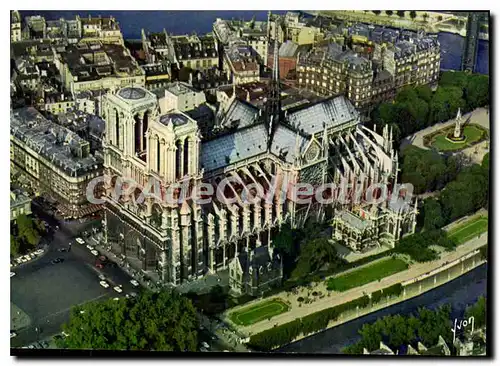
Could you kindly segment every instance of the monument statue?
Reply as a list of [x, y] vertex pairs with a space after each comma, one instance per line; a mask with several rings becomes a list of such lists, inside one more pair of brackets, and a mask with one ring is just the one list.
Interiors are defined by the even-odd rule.
[[455, 122], [454, 138], [458, 139], [460, 138], [462, 134], [461, 125], [461, 121], [462, 117], [460, 107], [457, 112], [457, 114]]

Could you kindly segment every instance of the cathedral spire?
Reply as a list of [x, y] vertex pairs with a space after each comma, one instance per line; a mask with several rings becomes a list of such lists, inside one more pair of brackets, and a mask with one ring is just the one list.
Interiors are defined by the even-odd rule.
[[[281, 25], [281, 19], [279, 16], [275, 16], [274, 25], [274, 45], [273, 62], [272, 75], [269, 81], [269, 87], [265, 109], [266, 110], [265, 121], [268, 131], [268, 150], [271, 146], [274, 133], [282, 118], [281, 102], [280, 98], [281, 94], [280, 87], [279, 64], [279, 34], [278, 30]], [[272, 38], [269, 36], [268, 43]]]

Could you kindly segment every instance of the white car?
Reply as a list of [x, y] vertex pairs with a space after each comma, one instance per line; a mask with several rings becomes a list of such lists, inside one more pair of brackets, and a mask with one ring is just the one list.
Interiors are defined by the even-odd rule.
[[99, 283], [102, 287], [107, 288], [109, 288], [109, 285], [106, 281], [102, 280], [104, 281], [100, 281]]
[[208, 349], [211, 347], [207, 344], [209, 343], [203, 342], [201, 343], [204, 348]]
[[25, 263], [29, 261], [29, 258], [25, 258], [27, 257], [25, 256], [21, 258], [22, 263]]
[[30, 253], [29, 255], [30, 259], [32, 259], [36, 258], [36, 254], [34, 253]]
[[123, 290], [120, 285], [116, 286], [115, 285], [114, 289], [116, 292], [121, 293], [123, 292]]
[[85, 246], [90, 250], [94, 250], [94, 247], [92, 245], [89, 244]]
[[117, 297], [116, 297], [112, 299], [115, 301], [119, 301], [121, 299]]
[[13, 332], [10, 332], [10, 338], [13, 338], [17, 336], [17, 333]]
[[139, 285], [138, 281], [134, 279], [130, 280], [130, 282], [134, 287], [138, 287]]
[[35, 253], [35, 255], [40, 255], [45, 251], [43, 249], [39, 249], [33, 253]]
[[79, 237], [74, 240], [79, 244], [84, 245], [85, 243], [85, 241], [81, 238]]
[[21, 264], [23, 262], [23, 258], [21, 257], [17, 258], [14, 260], [19, 264]]
[[99, 256], [99, 254], [97, 250], [91, 250], [91, 253], [95, 256]]
[[10, 277], [16, 276], [15, 275], [15, 273], [14, 272], [10, 272]]
[[97, 277], [102, 281], [105, 281], [106, 279], [105, 275], [101, 274]]

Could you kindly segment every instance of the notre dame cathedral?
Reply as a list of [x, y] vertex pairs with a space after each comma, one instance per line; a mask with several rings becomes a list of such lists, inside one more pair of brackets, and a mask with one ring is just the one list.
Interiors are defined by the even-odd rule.
[[[263, 249], [269, 253], [268, 260], [272, 260], [272, 238], [283, 223], [288, 222], [294, 227], [301, 227], [308, 218], [320, 221], [332, 220], [335, 238], [342, 241], [353, 250], [361, 250], [364, 245], [393, 245], [403, 234], [415, 232], [416, 207], [395, 208], [385, 201], [372, 208], [334, 203], [328, 206], [314, 200], [304, 204], [290, 198], [281, 191], [298, 182], [318, 185], [356, 180], [363, 188], [375, 183], [394, 185], [397, 180], [397, 156], [392, 147], [392, 134], [385, 128], [382, 136], [362, 125], [357, 111], [344, 96], [334, 96], [320, 102], [283, 111], [281, 107], [278, 60], [276, 56], [265, 107], [261, 109], [234, 97], [224, 106], [219, 108], [207, 136], [203, 136], [196, 121], [183, 112], [172, 110], [162, 114], [157, 95], [139, 87], [127, 87], [109, 92], [102, 100], [102, 116], [107, 123], [104, 145], [106, 185], [105, 208], [106, 239], [113, 252], [125, 256], [130, 266], [155, 275], [163, 282], [174, 286], [200, 277], [206, 274], [228, 269], [229, 262], [241, 255]], [[262, 186], [265, 192], [274, 191], [270, 199], [250, 203], [240, 199], [228, 205], [215, 199], [203, 204], [191, 199], [172, 202], [159, 201], [149, 197], [142, 201], [138, 199], [142, 190], [118, 197], [113, 194], [118, 177], [127, 177], [143, 187], [153, 179], [166, 188], [181, 183], [190, 189], [204, 182], [216, 186], [226, 178], [230, 183], [224, 185], [224, 193], [239, 198], [243, 186], [252, 184]], [[276, 42], [274, 55], [278, 55]]]

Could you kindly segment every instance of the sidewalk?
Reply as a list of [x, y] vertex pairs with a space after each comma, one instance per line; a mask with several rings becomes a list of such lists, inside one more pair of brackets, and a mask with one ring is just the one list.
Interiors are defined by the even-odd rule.
[[151, 278], [154, 273], [146, 273], [143, 271], [138, 271], [133, 269], [127, 261], [123, 258], [119, 257], [110, 251], [111, 247], [105, 247], [103, 241], [103, 235], [100, 231], [99, 233], [91, 235], [86, 241], [88, 243], [95, 246], [95, 248], [100, 254], [104, 255], [111, 261], [115, 263], [126, 273], [139, 282], [141, 286], [155, 292], [160, 290], [166, 287], [158, 281], [160, 280]]

